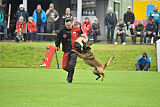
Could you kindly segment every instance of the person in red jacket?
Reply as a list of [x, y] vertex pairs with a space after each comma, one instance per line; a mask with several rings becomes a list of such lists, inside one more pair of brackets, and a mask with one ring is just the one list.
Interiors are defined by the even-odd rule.
[[24, 41], [23, 33], [25, 33], [26, 26], [26, 22], [24, 22], [24, 18], [22, 16], [18, 19], [20, 20], [16, 23], [16, 34], [17, 32], [16, 41], [19, 42], [20, 40]]
[[32, 42], [33, 36], [34, 35], [35, 35], [37, 30], [36, 27], [36, 25], [37, 27], [36, 22], [35, 23], [32, 17], [30, 17], [29, 16], [27, 25], [28, 33], [28, 34], [26, 42]]
[[83, 35], [83, 32], [81, 28], [77, 26], [74, 26], [72, 22], [72, 19], [70, 18], [66, 18], [65, 21], [65, 25], [59, 32], [57, 36], [56, 42], [55, 43], [58, 51], [60, 48], [60, 44], [62, 41], [62, 51], [64, 52], [63, 54], [62, 67], [66, 72], [67, 70], [68, 74], [67, 79], [68, 83], [72, 83], [74, 73], [75, 65], [76, 67], [77, 58], [77, 54], [75, 52], [71, 51], [72, 49], [75, 50], [79, 51], [79, 49], [75, 46], [75, 42], [82, 33]]
[[91, 32], [91, 28], [92, 26], [91, 22], [87, 16], [85, 19], [85, 20], [82, 25], [82, 30], [83, 28], [84, 34], [85, 32], [87, 36], [90, 36]]

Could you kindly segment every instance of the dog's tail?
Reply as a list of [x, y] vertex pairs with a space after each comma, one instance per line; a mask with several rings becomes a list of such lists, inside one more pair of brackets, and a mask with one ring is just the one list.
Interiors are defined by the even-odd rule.
[[104, 66], [103, 70], [104, 69], [107, 68], [107, 67], [115, 57], [111, 57]]

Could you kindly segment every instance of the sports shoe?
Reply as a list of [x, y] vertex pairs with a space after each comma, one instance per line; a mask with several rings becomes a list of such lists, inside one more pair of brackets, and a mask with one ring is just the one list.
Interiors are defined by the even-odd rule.
[[45, 64], [41, 64], [42, 65], [39, 65], [43, 67], [47, 65]]
[[68, 81], [68, 84], [71, 84], [72, 82], [73, 81]]
[[28, 40], [25, 41], [28, 42]]
[[117, 45], [117, 42], [113, 43], [116, 45]]
[[126, 45], [125, 41], [124, 43], [123, 41], [122, 45]]
[[32, 42], [32, 40], [29, 41]]

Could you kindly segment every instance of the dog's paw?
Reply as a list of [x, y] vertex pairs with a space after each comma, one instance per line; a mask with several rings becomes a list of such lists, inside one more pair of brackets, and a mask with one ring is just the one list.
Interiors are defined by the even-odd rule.
[[100, 77], [96, 78], [96, 80], [100, 79], [98, 78]]
[[100, 76], [95, 79], [97, 80], [102, 76]]
[[101, 80], [102, 81], [104, 81], [103, 77]]

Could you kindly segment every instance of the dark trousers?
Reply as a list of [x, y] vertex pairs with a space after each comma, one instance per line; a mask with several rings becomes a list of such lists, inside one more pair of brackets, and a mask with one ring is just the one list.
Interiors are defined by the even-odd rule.
[[126, 37], [125, 33], [119, 34], [117, 33], [115, 42], [118, 42], [118, 36], [122, 37], [121, 38], [121, 43], [126, 42]]
[[97, 35], [100, 33], [96, 30], [93, 30], [89, 38], [90, 39], [93, 37], [95, 43], [97, 40]]
[[36, 35], [36, 31], [31, 31], [33, 32], [28, 32], [28, 34], [26, 40], [33, 40], [33, 35]]
[[127, 30], [130, 29], [131, 35], [134, 35], [133, 28], [129, 28], [129, 25], [127, 25]]
[[156, 33], [154, 32], [149, 35], [148, 34], [146, 31], [144, 34], [144, 43], [146, 43], [146, 37], [150, 37], [149, 38], [148, 42], [150, 42], [150, 41], [153, 36], [154, 40], [154, 44], [156, 41]]
[[24, 41], [24, 34], [22, 32], [21, 35], [18, 33], [16, 35], [16, 41], [19, 42], [20, 41]]
[[[113, 43], [113, 39], [115, 27], [116, 26], [108, 24], [107, 29], [107, 42], [109, 43]], [[111, 32], [111, 37], [110, 35]]]
[[[37, 33], [43, 33], [43, 24], [39, 25], [37, 25]], [[35, 38], [36, 42], [39, 38], [39, 35], [36, 35]], [[40, 35], [40, 40], [43, 41], [43, 35]]]
[[159, 25], [160, 24], [156, 22], [157, 27], [156, 31], [156, 35], [158, 35]]
[[91, 34], [88, 30], [87, 32], [87, 36], [90, 37], [91, 35]]
[[139, 70], [148, 71], [150, 67], [150, 65], [151, 64], [147, 63], [143, 65], [140, 64], [140, 62], [137, 62], [136, 65], [136, 71], [141, 71]]
[[74, 73], [75, 65], [76, 67], [77, 58], [77, 54], [73, 52], [72, 51], [69, 55], [69, 69], [67, 79], [68, 82], [72, 82]]
[[68, 73], [67, 80], [68, 82], [72, 82], [74, 73], [75, 65], [76, 67], [77, 58], [77, 54], [73, 52], [66, 52], [63, 54], [63, 58], [62, 65], [63, 69], [67, 71]]
[[139, 34], [135, 33], [132, 39], [132, 44], [136, 44], [136, 37], [139, 36], [140, 36], [140, 44], [142, 44], [143, 40], [143, 34], [137, 35]]
[[48, 33], [52, 33], [54, 31], [55, 33], [55, 22], [47, 22], [47, 31]]
[[0, 32], [3, 26], [4, 34], [4, 38], [7, 39], [8, 38], [7, 31], [7, 22], [6, 21], [2, 22], [2, 24], [0, 26]]

